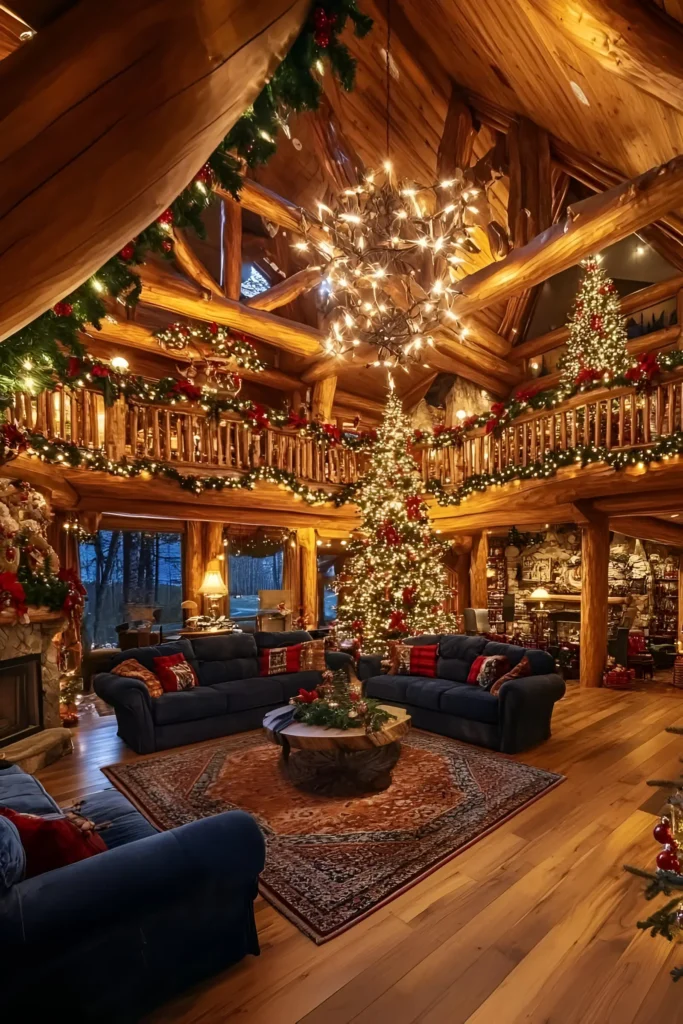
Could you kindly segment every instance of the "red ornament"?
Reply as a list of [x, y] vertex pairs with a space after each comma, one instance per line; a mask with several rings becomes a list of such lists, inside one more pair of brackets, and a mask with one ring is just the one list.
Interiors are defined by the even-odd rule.
[[59, 301], [53, 308], [53, 312], [60, 317], [69, 317], [73, 312], [73, 307], [71, 303], [64, 301]]
[[360, 701], [360, 694], [355, 691], [350, 691], [348, 695], [349, 700], [354, 703]]
[[172, 210], [168, 208], [157, 218], [157, 222], [163, 225], [170, 226], [174, 223], [174, 215]]
[[219, 328], [218, 324], [215, 322], [213, 322], [209, 324], [209, 330], [210, 334], [214, 336], [218, 334]]
[[403, 611], [396, 610], [391, 612], [390, 620], [387, 628], [391, 631], [407, 632], [407, 624], [405, 619], [405, 615]]
[[336, 14], [328, 15], [324, 8], [318, 7], [314, 12], [313, 19], [315, 28], [314, 35], [314, 40], [317, 45], [322, 48], [328, 48], [333, 38], [334, 26], [336, 22]]
[[402, 599], [404, 604], [410, 607], [414, 603], [414, 599], [417, 592], [417, 588], [413, 586], [409, 586], [404, 588], [402, 594]]
[[670, 822], [666, 819], [662, 819], [654, 828], [653, 833], [654, 839], [658, 842], [664, 845], [673, 843], [673, 838], [670, 827]]
[[120, 251], [119, 254], [120, 258], [126, 261], [132, 260], [135, 254], [135, 245], [131, 242], [125, 245]]
[[8, 546], [5, 551], [5, 556], [8, 561], [13, 561], [16, 555], [16, 550], [13, 546]]
[[316, 690], [308, 691], [302, 688], [298, 690], [298, 695], [296, 699], [298, 703], [309, 704], [318, 699], [318, 694]]
[[601, 332], [603, 325], [603, 319], [602, 315], [598, 314], [592, 314], [590, 318], [590, 329], [594, 331]]
[[214, 175], [210, 166], [207, 162], [200, 169], [193, 180], [209, 186], [213, 184]]
[[416, 495], [411, 495], [406, 500], [406, 509], [409, 520], [419, 520], [422, 516], [422, 501], [420, 497]]
[[99, 364], [96, 364], [92, 367], [91, 372], [92, 376], [98, 378], [110, 378], [110, 371], [108, 367], [103, 366]]
[[401, 542], [401, 537], [395, 526], [391, 522], [390, 520], [385, 520], [378, 530], [377, 533], [377, 539], [381, 541], [383, 540], [389, 546], [399, 546]]
[[357, 619], [352, 621], [351, 627], [354, 632], [362, 632], [363, 628], [363, 620]]
[[657, 868], [664, 871], [680, 872], [680, 863], [674, 849], [667, 847], [659, 853], [656, 860]]
[[171, 252], [173, 248], [173, 242], [169, 239], [164, 239], [161, 244], [161, 247], [164, 252]]
[[68, 359], [67, 370], [67, 376], [71, 379], [77, 377], [82, 371], [82, 365], [81, 361], [78, 357], [72, 356]]

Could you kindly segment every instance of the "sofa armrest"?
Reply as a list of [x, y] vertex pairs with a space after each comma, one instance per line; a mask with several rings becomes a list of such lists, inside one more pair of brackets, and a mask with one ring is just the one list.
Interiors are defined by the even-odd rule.
[[381, 674], [381, 670], [382, 656], [378, 654], [368, 654], [360, 656], [357, 669], [359, 679], [363, 682], [372, 677]]
[[516, 753], [530, 748], [548, 739], [551, 733], [551, 721], [554, 703], [564, 696], [566, 688], [564, 681], [558, 674], [550, 674], [517, 678], [509, 680], [502, 685], [499, 694], [500, 705], [501, 751], [508, 753]]
[[0, 949], [53, 942], [66, 945], [70, 938], [82, 943], [86, 932], [95, 933], [120, 921], [140, 920], [149, 913], [164, 912], [175, 895], [203, 889], [226, 877], [235, 888], [254, 884], [265, 863], [265, 844], [259, 827], [251, 816], [242, 811], [230, 811], [118, 847], [112, 850], [16, 884], [0, 902]]
[[149, 753], [155, 751], [154, 726], [152, 714], [152, 699], [144, 682], [138, 678], [123, 677], [110, 673], [102, 673], [95, 676], [93, 687], [97, 695], [115, 708], [119, 734], [130, 747], [139, 753]]
[[354, 667], [354, 660], [352, 656], [346, 652], [336, 651], [325, 651], [325, 659], [326, 667], [332, 671], [344, 669], [349, 673]]

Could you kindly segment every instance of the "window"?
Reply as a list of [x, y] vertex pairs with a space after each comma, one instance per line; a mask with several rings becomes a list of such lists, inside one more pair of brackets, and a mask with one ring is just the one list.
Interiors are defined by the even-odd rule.
[[182, 627], [182, 539], [179, 533], [146, 532], [131, 530], [100, 530], [93, 541], [81, 543], [79, 549], [81, 577], [88, 594], [84, 617], [84, 631], [87, 647], [117, 643], [116, 624], [148, 617], [150, 612], [160, 608], [160, 621], [165, 633]]
[[318, 555], [318, 572], [322, 602], [322, 620], [325, 625], [337, 619], [337, 610], [338, 596], [332, 586], [336, 575], [335, 556], [327, 555]]
[[250, 298], [268, 290], [271, 286], [270, 282], [266, 276], [261, 272], [255, 264], [251, 263], [247, 263], [242, 265], [242, 273], [241, 296], [246, 298]]
[[280, 546], [275, 552], [262, 556], [256, 556], [245, 554], [229, 554], [230, 617], [235, 620], [255, 618], [259, 603], [258, 594], [259, 590], [282, 590], [283, 572], [283, 552]]

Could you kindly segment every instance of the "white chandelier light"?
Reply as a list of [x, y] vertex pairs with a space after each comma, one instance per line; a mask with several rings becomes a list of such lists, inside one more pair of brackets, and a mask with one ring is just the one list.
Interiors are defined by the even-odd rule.
[[319, 202], [319, 219], [305, 225], [305, 240], [295, 244], [298, 249], [315, 253], [326, 281], [324, 305], [328, 331], [324, 344], [328, 354], [342, 357], [364, 343], [377, 349], [373, 365], [402, 366], [412, 363], [428, 366], [428, 354], [438, 331], [461, 337], [465, 333], [451, 309], [457, 286], [455, 269], [467, 255], [480, 252], [472, 237], [474, 223], [481, 220], [478, 204], [488, 206], [486, 196], [458, 170], [453, 179], [427, 186], [393, 182], [390, 165], [385, 165], [384, 174], [369, 173], [359, 185], [344, 190], [338, 197], [334, 210]]

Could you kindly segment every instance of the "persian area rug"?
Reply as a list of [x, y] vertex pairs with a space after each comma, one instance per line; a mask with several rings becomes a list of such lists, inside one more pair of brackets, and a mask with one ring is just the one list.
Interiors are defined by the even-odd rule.
[[353, 799], [316, 795], [298, 790], [290, 782], [278, 748], [264, 739], [262, 732], [251, 732], [104, 768], [103, 773], [159, 828], [168, 829], [236, 807], [251, 813], [259, 823], [267, 843], [266, 865], [260, 881], [261, 894], [316, 943], [327, 942], [413, 885], [562, 781], [564, 777], [436, 735], [413, 730], [404, 740], [389, 789]]

